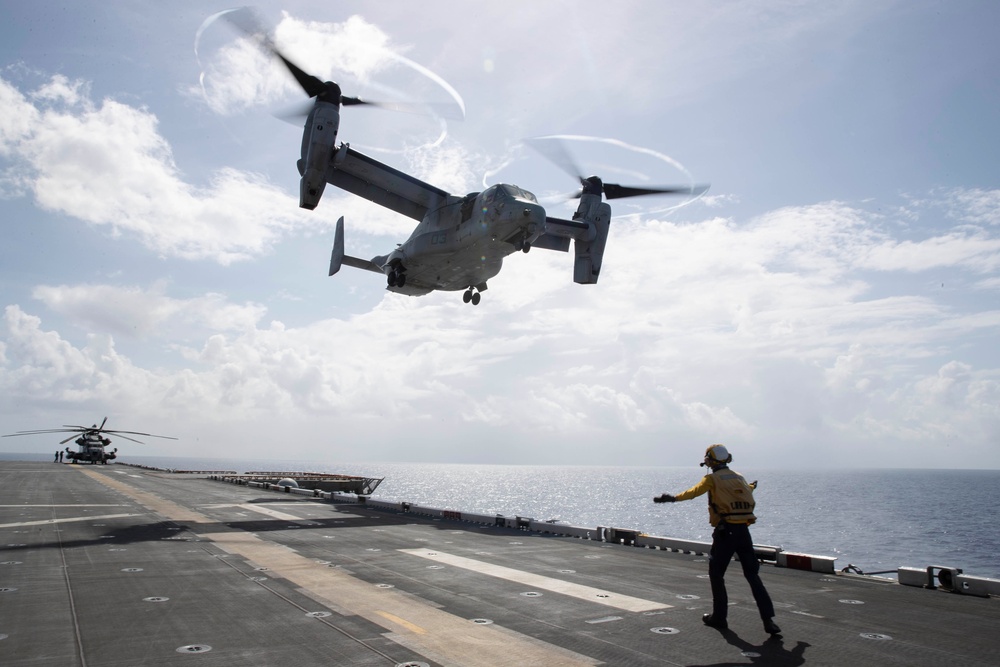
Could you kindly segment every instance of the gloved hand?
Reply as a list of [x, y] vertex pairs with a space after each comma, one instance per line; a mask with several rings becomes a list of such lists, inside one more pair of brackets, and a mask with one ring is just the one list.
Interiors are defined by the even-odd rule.
[[662, 503], [669, 502], [671, 503], [676, 501], [675, 497], [669, 494], [663, 494], [653, 498], [654, 503]]

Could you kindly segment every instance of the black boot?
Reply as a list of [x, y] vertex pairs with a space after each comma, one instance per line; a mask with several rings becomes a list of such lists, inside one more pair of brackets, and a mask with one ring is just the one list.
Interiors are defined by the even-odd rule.
[[725, 630], [728, 629], [728, 624], [726, 620], [718, 620], [714, 618], [712, 614], [705, 614], [702, 619], [705, 625], [721, 630]]
[[763, 619], [763, 625], [766, 632], [772, 635], [777, 635], [781, 633], [781, 629], [777, 626], [772, 618]]

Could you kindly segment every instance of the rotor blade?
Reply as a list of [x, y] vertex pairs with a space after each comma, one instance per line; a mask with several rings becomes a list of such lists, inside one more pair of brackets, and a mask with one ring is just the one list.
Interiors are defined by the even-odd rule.
[[59, 443], [60, 445], [64, 444], [77, 437], [75, 434], [74, 436], [70, 436], [70, 437], [63, 440]]
[[342, 106], [359, 105], [365, 105], [391, 111], [420, 115], [434, 115], [453, 120], [464, 120], [463, 116], [456, 113], [453, 105], [430, 103], [409, 103], [376, 101], [347, 96], [342, 96]]
[[[119, 430], [105, 430], [104, 433], [111, 434], [115, 435], [127, 434], [144, 436], [149, 437], [153, 437], [177, 440], [178, 438], [170, 436], [165, 436], [157, 435], [149, 433]], [[120, 437], [125, 437], [124, 435]]]
[[97, 429], [101, 431], [104, 427], [107, 421], [108, 417], [106, 416], [102, 422], [101, 426]]
[[298, 126], [302, 125], [310, 112], [314, 108], [315, 102], [311, 99], [309, 99], [272, 112], [273, 116], [281, 120]]
[[678, 186], [656, 187], [649, 188], [643, 187], [623, 186], [618, 184], [604, 183], [603, 187], [605, 196], [608, 200], [615, 199], [639, 196], [663, 194], [683, 194], [695, 196], [703, 193], [708, 190], [708, 185], [692, 186]]
[[10, 434], [3, 435], [2, 437], [9, 437], [25, 435], [45, 434], [66, 433], [81, 433], [84, 431], [80, 429], [45, 429], [41, 430], [20, 431]]
[[326, 91], [326, 85], [322, 80], [304, 71], [284, 55], [277, 47], [255, 12], [247, 6], [227, 12], [223, 16], [226, 21], [250, 38], [256, 41], [260, 46], [280, 59], [309, 97], [315, 97]]
[[581, 181], [584, 179], [583, 174], [566, 149], [564, 142], [556, 138], [544, 137], [525, 139], [525, 143], [533, 148], [565, 172]]
[[[118, 437], [135, 442], [139, 444], [147, 444], [141, 441], [133, 438], [129, 437], [116, 432], [115, 434], [114, 432], [115, 437]], [[106, 433], [110, 433], [112, 432], [108, 432]]]
[[305, 72], [280, 53], [272, 44], [270, 47], [271, 52], [280, 59], [309, 97], [315, 97], [320, 95], [325, 92], [327, 88], [324, 82], [318, 78]]

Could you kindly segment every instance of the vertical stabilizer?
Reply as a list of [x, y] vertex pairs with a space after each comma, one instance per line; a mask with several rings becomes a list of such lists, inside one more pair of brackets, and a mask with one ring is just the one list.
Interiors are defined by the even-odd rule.
[[335, 238], [333, 247], [328, 275], [332, 276], [339, 272], [343, 262], [345, 253], [344, 246], [344, 218], [342, 215], [336, 223], [335, 234]]

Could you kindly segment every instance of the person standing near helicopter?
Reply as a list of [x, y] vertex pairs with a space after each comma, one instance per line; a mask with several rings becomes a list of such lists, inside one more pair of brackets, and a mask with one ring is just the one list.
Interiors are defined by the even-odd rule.
[[709, 520], [714, 529], [709, 564], [709, 576], [713, 598], [713, 612], [702, 617], [706, 625], [722, 630], [727, 629], [728, 597], [724, 580], [725, 574], [734, 554], [738, 556], [746, 579], [750, 587], [762, 619], [765, 631], [775, 636], [782, 631], [774, 622], [774, 608], [770, 597], [759, 575], [759, 563], [754, 551], [749, 526], [755, 522], [753, 490], [757, 487], [757, 482], [747, 483], [743, 476], [727, 467], [733, 458], [724, 445], [714, 444], [707, 448], [702, 465], [711, 469], [698, 484], [677, 495], [663, 494], [652, 499], [657, 503], [684, 501], [708, 493]]

